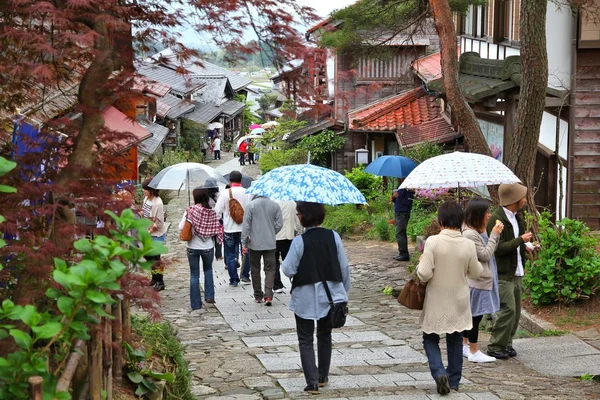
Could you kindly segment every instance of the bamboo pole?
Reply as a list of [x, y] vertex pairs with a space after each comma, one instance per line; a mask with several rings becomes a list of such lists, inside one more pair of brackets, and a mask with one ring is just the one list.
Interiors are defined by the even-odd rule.
[[122, 303], [123, 307], [122, 308], [122, 324], [123, 328], [122, 331], [124, 340], [129, 340], [131, 335], [131, 320], [130, 307], [130, 303], [129, 299], [125, 298]]
[[118, 299], [116, 304], [111, 311], [114, 318], [112, 322], [112, 329], [113, 351], [112, 355], [113, 359], [113, 378], [118, 386], [122, 383], [123, 365], [123, 349], [122, 345], [123, 339], [122, 302], [121, 299]]
[[43, 378], [39, 376], [33, 376], [28, 378], [29, 387], [30, 391], [30, 400], [42, 400], [43, 398]]
[[57, 392], [64, 391], [68, 391], [71, 385], [73, 377], [80, 363], [81, 356], [84, 343], [84, 340], [77, 340], [74, 346], [72, 351], [69, 356], [64, 370], [57, 384], [56, 390]]
[[[106, 400], [112, 400], [113, 387], [112, 374], [112, 365], [113, 361], [112, 357], [112, 321], [106, 317], [103, 322], [103, 339], [104, 343], [103, 348], [103, 387], [106, 393]], [[106, 305], [105, 310], [109, 315], [112, 311], [110, 305]]]
[[102, 322], [93, 330], [90, 341], [90, 359], [88, 377], [89, 375], [89, 394], [91, 400], [102, 400], [102, 391], [103, 387], [102, 382], [102, 375], [103, 371], [102, 364]]

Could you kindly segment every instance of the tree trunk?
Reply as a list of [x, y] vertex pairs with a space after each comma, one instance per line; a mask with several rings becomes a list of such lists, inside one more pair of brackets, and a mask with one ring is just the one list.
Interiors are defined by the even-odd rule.
[[534, 210], [533, 191], [535, 185], [534, 178], [534, 172], [535, 162], [545, 101], [546, 91], [548, 80], [548, 61], [546, 47], [546, 20], [547, 0], [528, 0], [521, 2], [520, 17], [521, 55], [523, 73], [518, 106], [516, 128], [512, 140], [509, 154], [508, 165], [529, 189], [528, 202], [531, 210]]
[[461, 131], [471, 151], [477, 153], [491, 156], [491, 152], [482, 133], [474, 113], [461, 92], [458, 79], [458, 62], [456, 38], [456, 33], [448, 0], [431, 0], [430, 4], [433, 13], [436, 29], [440, 39], [441, 55], [441, 62], [444, 85], [446, 92], [446, 97], [454, 113], [458, 119]]
[[104, 22], [95, 22], [94, 30], [98, 35], [95, 42], [96, 56], [84, 74], [80, 83], [78, 97], [78, 101], [81, 107], [82, 115], [82, 123], [78, 134], [74, 141], [75, 145], [72, 152], [69, 156], [67, 165], [60, 173], [56, 181], [58, 185], [66, 188], [70, 182], [78, 179], [82, 170], [89, 168], [93, 165], [94, 159], [91, 155], [95, 141], [104, 124], [102, 112], [105, 105], [105, 101], [109, 94], [107, 83], [115, 68], [113, 47]]

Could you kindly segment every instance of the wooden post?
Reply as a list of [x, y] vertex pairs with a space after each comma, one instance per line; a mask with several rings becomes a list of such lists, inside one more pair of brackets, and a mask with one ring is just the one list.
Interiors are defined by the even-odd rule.
[[30, 400], [42, 400], [43, 398], [43, 378], [39, 376], [33, 376], [28, 378], [28, 382], [30, 386]]
[[94, 327], [94, 332], [91, 333], [90, 346], [89, 355], [90, 353], [89, 372], [89, 394], [91, 400], [102, 400], [102, 388], [103, 390], [102, 379], [103, 372], [102, 365], [102, 319], [100, 324]]
[[[104, 345], [102, 346], [103, 352], [103, 387], [106, 392], [106, 400], [112, 400], [112, 365], [113, 361], [112, 358], [112, 321], [106, 317], [103, 321], [103, 337]], [[111, 306], [107, 305], [104, 310], [109, 314], [111, 313]]]
[[77, 340], [74, 346], [72, 351], [69, 356], [64, 370], [57, 384], [56, 390], [57, 392], [64, 391], [68, 391], [71, 385], [73, 377], [79, 365], [82, 352], [81, 350], [84, 344], [83, 340]]
[[129, 340], [131, 335], [131, 322], [130, 307], [130, 303], [129, 299], [125, 298], [122, 303], [122, 312], [123, 340]]
[[112, 355], [113, 359], [113, 378], [118, 386], [122, 383], [123, 365], [123, 349], [122, 345], [123, 339], [122, 303], [121, 299], [118, 299], [116, 305], [113, 306], [112, 313], [114, 318], [112, 322], [112, 329], [113, 351]]

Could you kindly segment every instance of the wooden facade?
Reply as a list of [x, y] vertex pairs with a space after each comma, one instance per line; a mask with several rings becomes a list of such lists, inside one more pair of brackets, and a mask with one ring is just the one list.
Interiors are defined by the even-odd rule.
[[573, 216], [587, 223], [590, 228], [596, 230], [600, 229], [600, 48], [593, 49], [588, 48], [577, 50], [577, 67], [575, 87], [574, 136], [572, 140], [573, 148], [573, 179], [571, 208]]

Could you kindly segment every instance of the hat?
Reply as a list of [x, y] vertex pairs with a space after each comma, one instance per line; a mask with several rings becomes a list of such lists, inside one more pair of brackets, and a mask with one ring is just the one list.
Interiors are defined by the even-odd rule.
[[515, 183], [513, 184], [502, 184], [499, 186], [498, 193], [500, 201], [500, 206], [507, 206], [515, 203], [519, 201], [527, 195], [527, 188], [523, 185], [519, 183]]

